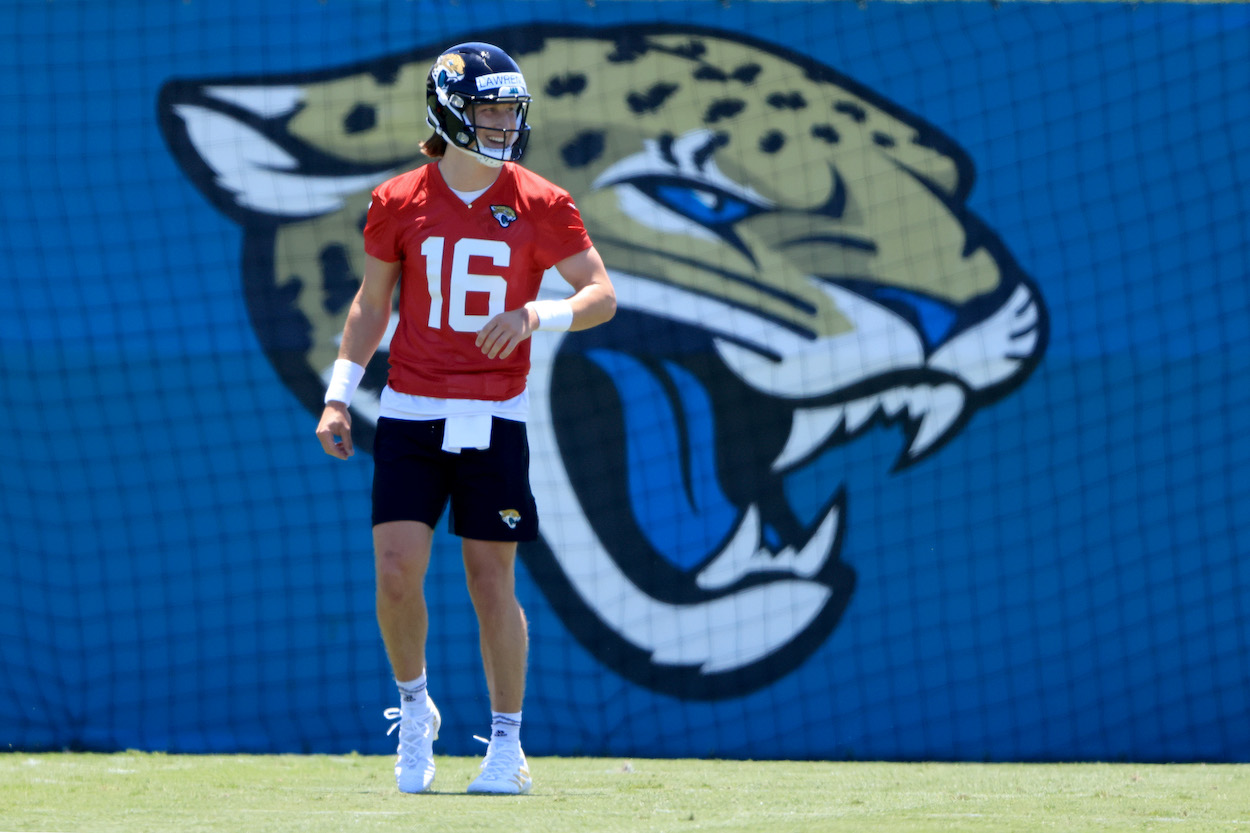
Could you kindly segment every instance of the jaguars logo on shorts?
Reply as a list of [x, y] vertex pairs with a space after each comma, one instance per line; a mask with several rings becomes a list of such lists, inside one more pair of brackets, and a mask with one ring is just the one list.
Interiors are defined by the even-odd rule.
[[[536, 333], [530, 379], [532, 482], [544, 522], [541, 541], [521, 547], [522, 557], [569, 630], [600, 660], [637, 684], [685, 698], [727, 698], [767, 686], [820, 650], [852, 600], [856, 573], [843, 557], [843, 542], [854, 533], [854, 494], [926, 460], [967, 428], [973, 416], [1020, 386], [1044, 353], [1048, 321], [1039, 292], [992, 229], [966, 206], [975, 175], [967, 154], [923, 119], [826, 64], [773, 44], [729, 32], [643, 25], [605, 29], [547, 26], [472, 34], [509, 51], [539, 94], [525, 165], [570, 190], [617, 286], [619, 315], [608, 325], [580, 333]], [[360, 234], [372, 186], [424, 162], [412, 124], [435, 49], [418, 49], [361, 66], [266, 78], [171, 80], [161, 92], [162, 129], [188, 177], [246, 232], [242, 287], [264, 350], [291, 391], [316, 415], [363, 266]], [[899, 434], [900, 450], [891, 470], [844, 480], [836, 455], [869, 432]], [[358, 447], [368, 449], [387, 371], [384, 342], [352, 405]], [[504, 226], [514, 218], [494, 206], [491, 214]]]

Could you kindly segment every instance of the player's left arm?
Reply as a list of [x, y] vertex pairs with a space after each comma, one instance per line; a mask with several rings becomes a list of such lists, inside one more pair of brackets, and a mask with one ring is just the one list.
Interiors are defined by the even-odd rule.
[[476, 344], [490, 358], [507, 358], [519, 344], [540, 328], [573, 331], [584, 330], [606, 322], [614, 316], [616, 309], [616, 295], [602, 258], [592, 246], [557, 263], [554, 268], [574, 290], [573, 295], [560, 301], [531, 302], [520, 308], [496, 315], [477, 335]]
[[[573, 317], [568, 330], [573, 331], [584, 330], [607, 322], [614, 316], [616, 309], [616, 298], [615, 291], [602, 259], [595, 248], [592, 246], [556, 264], [557, 272], [576, 290], [567, 300], [573, 310]], [[537, 315], [533, 325], [538, 326]]]

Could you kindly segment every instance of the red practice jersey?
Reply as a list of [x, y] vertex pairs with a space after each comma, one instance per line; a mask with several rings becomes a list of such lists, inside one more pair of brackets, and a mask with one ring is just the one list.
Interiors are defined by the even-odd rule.
[[543, 273], [555, 264], [592, 246], [576, 206], [567, 192], [519, 165], [506, 162], [492, 187], [468, 205], [449, 189], [436, 164], [428, 164], [384, 182], [374, 190], [364, 233], [366, 254], [385, 262], [401, 262], [399, 326], [391, 339], [389, 385], [401, 393], [433, 397], [501, 401], [523, 392], [530, 365], [530, 340], [523, 341], [507, 359], [489, 358], [475, 344], [476, 333], [496, 314], [521, 307], [537, 297]]

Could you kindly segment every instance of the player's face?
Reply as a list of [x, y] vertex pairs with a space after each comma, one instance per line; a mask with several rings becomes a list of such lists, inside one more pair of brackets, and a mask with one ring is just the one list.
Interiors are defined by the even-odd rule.
[[509, 147], [516, 139], [517, 135], [514, 131], [518, 128], [520, 105], [513, 103], [474, 103], [469, 106], [467, 114], [473, 122], [481, 149]]

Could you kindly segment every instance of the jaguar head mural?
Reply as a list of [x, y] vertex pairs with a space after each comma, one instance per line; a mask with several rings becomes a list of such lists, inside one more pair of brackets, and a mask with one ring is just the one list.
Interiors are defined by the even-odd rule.
[[[532, 481], [543, 519], [540, 542], [522, 548], [522, 558], [567, 627], [600, 660], [637, 684], [688, 699], [726, 698], [764, 687], [803, 663], [832, 633], [853, 595], [855, 573], [842, 557], [854, 484], [807, 476], [822, 456], [870, 431], [895, 430], [902, 438], [889, 478], [935, 453], [966, 428], [973, 415], [1022, 384], [1045, 351], [1047, 318], [1039, 293], [996, 235], [966, 207], [974, 172], [966, 153], [932, 126], [839, 72], [798, 53], [731, 33], [658, 25], [610, 29], [539, 25], [471, 36], [503, 46], [520, 64], [535, 95], [525, 165], [570, 190], [618, 289], [619, 313], [612, 323], [580, 334], [535, 334], [530, 378]], [[185, 172], [214, 204], [244, 227], [243, 286], [258, 337], [285, 384], [316, 414], [363, 266], [360, 234], [372, 186], [422, 163], [424, 76], [443, 43], [365, 64], [281, 77], [170, 81], [159, 99], [163, 131]], [[386, 338], [353, 403], [358, 446], [368, 449], [386, 371]], [[570, 291], [553, 271], [543, 285], [553, 298]]]

